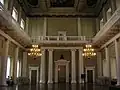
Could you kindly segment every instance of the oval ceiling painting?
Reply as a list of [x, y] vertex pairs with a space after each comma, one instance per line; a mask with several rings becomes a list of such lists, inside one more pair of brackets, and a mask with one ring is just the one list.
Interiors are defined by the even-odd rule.
[[29, 4], [33, 6], [37, 6], [38, 4], [38, 0], [27, 0]]
[[90, 6], [95, 6], [97, 2], [97, 0], [87, 0], [87, 5]]

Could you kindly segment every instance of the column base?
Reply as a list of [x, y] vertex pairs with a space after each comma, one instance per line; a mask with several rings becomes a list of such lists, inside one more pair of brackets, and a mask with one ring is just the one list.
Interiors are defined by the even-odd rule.
[[81, 81], [80, 79], [79, 83], [83, 84], [84, 82], [85, 81]]
[[49, 81], [46, 83], [51, 84], [53, 83], [53, 81]]
[[76, 83], [75, 79], [74, 81], [71, 81], [71, 83]]
[[69, 83], [69, 81], [66, 81], [66, 83]]
[[45, 81], [41, 81], [38, 83], [43, 84], [45, 83]]
[[117, 82], [116, 86], [119, 86], [120, 84], [120, 82]]

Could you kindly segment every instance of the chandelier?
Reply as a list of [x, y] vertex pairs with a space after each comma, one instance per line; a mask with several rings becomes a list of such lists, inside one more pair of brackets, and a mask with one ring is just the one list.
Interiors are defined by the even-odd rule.
[[84, 46], [86, 47], [83, 49], [83, 54], [82, 55], [86, 57], [96, 56], [96, 54], [94, 48], [91, 47], [93, 46], [89, 44]]
[[38, 47], [38, 45], [32, 45], [32, 48], [29, 49], [28, 55], [30, 56], [37, 57], [42, 55], [41, 51]]

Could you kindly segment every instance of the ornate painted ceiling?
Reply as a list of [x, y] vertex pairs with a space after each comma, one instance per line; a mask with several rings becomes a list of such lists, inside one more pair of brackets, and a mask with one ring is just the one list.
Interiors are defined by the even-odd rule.
[[22, 6], [25, 12], [28, 16], [51, 16], [49, 17], [54, 16], [71, 16], [75, 17], [73, 16], [89, 17], [94, 17], [98, 15], [101, 10], [103, 6], [106, 2], [108, 0], [18, 0], [19, 2]]

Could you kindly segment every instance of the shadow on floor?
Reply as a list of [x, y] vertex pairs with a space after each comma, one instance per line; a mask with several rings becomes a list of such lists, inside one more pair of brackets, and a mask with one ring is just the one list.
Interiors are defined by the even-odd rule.
[[110, 89], [106, 86], [101, 86], [90, 84], [72, 84], [60, 83], [58, 84], [45, 84], [31, 85], [22, 85], [10, 87], [0, 87], [0, 90], [108, 90]]

